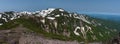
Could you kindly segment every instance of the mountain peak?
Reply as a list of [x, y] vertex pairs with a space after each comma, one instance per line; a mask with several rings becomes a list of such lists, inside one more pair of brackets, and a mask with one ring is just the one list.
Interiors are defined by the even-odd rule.
[[[105, 27], [107, 27], [106, 25], [102, 25], [105, 23], [100, 23], [100, 21], [103, 22], [105, 21], [100, 20], [99, 22], [98, 19], [92, 18], [88, 16], [80, 14], [74, 13], [70, 13], [64, 10], [65, 9], [57, 8], [49, 8], [46, 10], [39, 11], [33, 12], [26, 12], [20, 13], [22, 12], [16, 13], [16, 12], [12, 14], [6, 14], [2, 13], [0, 16], [1, 16], [0, 20], [0, 24], [1, 26], [5, 24], [3, 23], [11, 22], [9, 21], [14, 21], [14, 19], [16, 19], [15, 22], [18, 22], [26, 27], [30, 26], [34, 28], [31, 29], [30, 27], [30, 29], [34, 31], [34, 30], [36, 31], [37, 29], [37, 33], [39, 31], [43, 31], [43, 29], [45, 33], [42, 34], [48, 33], [49, 35], [49, 32], [51, 37], [51, 34], [59, 35], [64, 37], [64, 36], [69, 38], [69, 37], [76, 40], [90, 40], [88, 41], [94, 40], [92, 41], [97, 40], [101, 40], [101, 38], [103, 38], [107, 36], [107, 37], [112, 36], [113, 32], [116, 32], [114, 31], [109, 30], [109, 28], [106, 29]], [[65, 38], [60, 38], [55, 36], [55, 38], [63, 39]], [[106, 39], [107, 41], [107, 38]]]

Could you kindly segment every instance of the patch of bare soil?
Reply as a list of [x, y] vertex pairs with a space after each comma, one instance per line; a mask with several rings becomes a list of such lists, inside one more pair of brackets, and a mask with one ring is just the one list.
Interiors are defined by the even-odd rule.
[[[0, 44], [80, 44], [80, 42], [74, 41], [64, 41], [52, 39], [47, 38], [37, 34], [38, 33], [33, 32], [28, 29], [23, 27], [24, 26], [18, 26], [18, 27], [7, 30], [0, 30]], [[96, 42], [95, 44], [97, 44]]]

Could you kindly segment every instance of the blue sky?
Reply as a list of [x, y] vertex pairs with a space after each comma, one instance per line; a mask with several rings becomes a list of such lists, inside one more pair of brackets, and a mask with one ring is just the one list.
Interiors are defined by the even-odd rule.
[[65, 10], [77, 12], [87, 12], [102, 13], [120, 13], [120, 0], [0, 0], [0, 11], [33, 11], [40, 10], [48, 8], [64, 8]]

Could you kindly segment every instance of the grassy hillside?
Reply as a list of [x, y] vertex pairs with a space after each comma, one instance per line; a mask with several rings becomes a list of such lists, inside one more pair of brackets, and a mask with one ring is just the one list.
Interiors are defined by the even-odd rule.
[[[84, 40], [82, 36], [77, 36], [73, 33], [72, 26], [71, 27], [72, 23], [71, 25], [69, 24], [67, 27], [68, 30], [69, 28], [68, 32], [69, 30], [71, 34], [70, 33], [70, 37], [62, 35], [63, 34], [57, 34], [50, 32], [49, 33], [45, 31], [42, 27], [39, 26], [43, 24], [39, 23], [36, 23], [36, 21], [30, 18], [28, 19], [24, 18], [20, 18], [6, 23], [4, 25], [0, 26], [0, 30], [8, 29], [13, 28], [21, 24], [25, 27], [37, 33], [41, 34], [46, 37], [53, 39], [66, 40], [64, 41], [69, 40], [85, 41]], [[96, 41], [104, 41], [108, 40], [116, 34], [112, 31], [104, 29], [106, 28], [100, 27], [95, 27], [86, 23], [83, 23], [90, 26], [94, 29], [92, 31], [95, 33], [93, 34], [89, 32], [87, 32], [88, 34], [87, 35], [87, 39], [89, 42]], [[95, 40], [91, 39], [93, 38], [92, 35], [96, 35], [97, 39]], [[99, 32], [103, 34], [103, 37], [99, 35]], [[110, 34], [105, 33], [107, 32], [110, 32]], [[62, 28], [63, 28], [63, 27], [62, 26]]]

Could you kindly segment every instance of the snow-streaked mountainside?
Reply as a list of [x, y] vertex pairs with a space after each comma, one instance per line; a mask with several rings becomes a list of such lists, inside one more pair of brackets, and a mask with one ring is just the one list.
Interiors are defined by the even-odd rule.
[[[29, 28], [29, 29], [42, 34], [45, 36], [55, 39], [70, 40], [74, 40], [86, 42], [97, 41], [103, 41], [111, 39], [115, 34], [117, 31], [117, 29], [115, 28], [109, 27], [108, 25], [104, 25], [108, 23], [104, 22], [104, 20], [102, 20], [94, 18], [87, 16], [88, 15], [74, 13], [68, 12], [61, 8], [49, 8], [46, 10], [39, 11], [33, 12], [26, 12], [28, 11], [20, 12], [12, 12], [14, 11], [8, 12], [0, 13], [0, 25], [1, 25], [0, 27], [1, 29], [12, 28], [10, 27], [9, 26], [13, 26], [14, 25], [12, 24], [16, 24], [20, 25], [21, 24], [28, 28]], [[11, 22], [13, 23], [11, 23], [12, 25], [7, 25], [7, 22], [9, 24]], [[4, 24], [6, 25], [9, 27], [5, 27]]]

